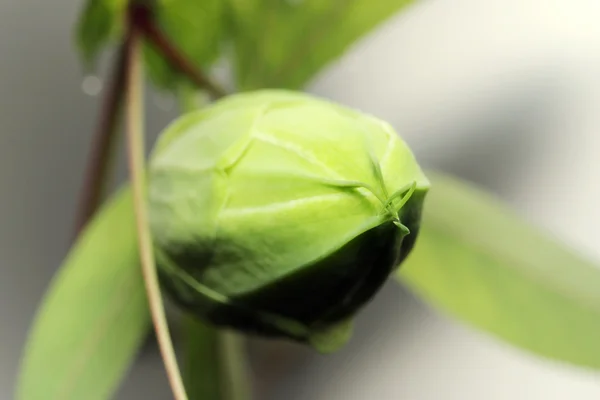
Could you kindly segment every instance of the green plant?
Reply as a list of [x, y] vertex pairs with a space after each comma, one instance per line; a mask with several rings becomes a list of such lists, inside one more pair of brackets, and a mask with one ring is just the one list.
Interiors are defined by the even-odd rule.
[[[256, 323], [212, 306], [215, 296], [176, 287], [167, 274], [179, 269], [194, 273], [180, 258], [174, 270], [165, 269], [182, 243], [195, 249], [197, 229], [207, 229], [210, 218], [192, 219], [210, 207], [196, 202], [193, 214], [183, 208], [157, 212], [157, 197], [178, 192], [187, 187], [186, 179], [167, 167], [167, 175], [156, 175], [161, 153], [181, 127], [210, 115], [219, 119], [223, 134], [247, 131], [257, 115], [246, 121], [241, 113], [214, 116], [239, 101], [238, 110], [252, 111], [256, 103], [245, 104], [243, 99], [290, 97], [284, 101], [314, 104], [318, 112], [334, 107], [356, 120], [356, 127], [345, 125], [343, 129], [364, 129], [359, 137], [377, 138], [371, 118], [290, 91], [299, 89], [325, 65], [340, 55], [356, 40], [391, 15], [410, 5], [409, 1], [354, 0], [305, 0], [301, 2], [278, 0], [159, 0], [152, 2], [117, 0], [89, 0], [78, 28], [78, 45], [90, 69], [100, 51], [114, 42], [120, 46], [86, 180], [77, 227], [78, 238], [42, 304], [26, 347], [17, 395], [17, 399], [109, 399], [132, 360], [153, 321], [176, 399], [241, 399], [249, 397], [239, 334], [215, 327], [222, 325], [256, 331]], [[327, 190], [345, 194], [365, 191], [383, 199], [381, 210], [396, 224], [394, 232], [410, 244], [419, 235], [413, 250], [399, 253], [403, 263], [394, 275], [432, 305], [481, 330], [541, 356], [591, 368], [600, 368], [600, 270], [521, 220], [491, 196], [459, 180], [430, 170], [423, 179], [416, 162], [391, 171], [398, 182], [389, 185], [389, 171], [379, 166], [377, 144], [355, 144], [353, 158], [370, 177], [357, 181], [333, 179], [327, 182]], [[144, 68], [156, 86], [179, 95], [186, 114], [162, 135], [147, 170], [143, 158], [143, 111], [141, 97]], [[101, 206], [110, 158], [122, 109], [126, 120], [132, 188], [124, 187]], [[181, 326], [185, 339], [183, 374], [179, 373], [162, 304], [157, 273], [163, 274], [163, 286], [204, 318], [184, 315]], [[347, 339], [347, 321], [356, 311], [354, 296], [347, 296], [353, 307], [327, 306], [335, 311], [345, 309], [335, 324], [324, 324], [325, 335], [298, 335], [295, 326], [277, 324], [277, 333], [314, 343], [321, 349], [335, 349]], [[235, 66], [235, 91], [248, 93], [231, 97], [205, 72], [221, 56]], [[214, 99], [226, 98], [201, 111], [187, 112], [203, 106], [195, 102], [195, 91], [204, 91]], [[366, 287], [374, 293], [378, 288], [352, 276], [352, 289], [345, 288], [344, 295]], [[181, 160], [199, 163], [205, 159], [183, 158], [168, 158], [172, 169]], [[305, 118], [302, 108], [291, 108], [291, 117]], [[403, 211], [419, 209], [409, 225]], [[182, 222], [198, 222], [193, 231], [181, 229]], [[221, 303], [226, 304], [238, 286], [234, 286]], [[408, 150], [396, 160], [412, 160]], [[430, 183], [420, 218], [420, 203]], [[318, 193], [326, 190], [320, 174]], [[167, 232], [161, 230], [174, 221], [178, 224]], [[246, 254], [248, 263], [262, 255]], [[291, 169], [304, 175], [310, 167]], [[211, 157], [205, 144], [197, 149]], [[330, 124], [319, 114], [314, 121]], [[194, 200], [206, 199], [207, 190]], [[361, 204], [356, 215], [366, 210]]]

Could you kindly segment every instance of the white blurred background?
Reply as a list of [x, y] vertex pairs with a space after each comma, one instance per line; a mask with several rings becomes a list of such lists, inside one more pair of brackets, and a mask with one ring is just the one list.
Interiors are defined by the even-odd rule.
[[[600, 1], [591, 0], [425, 0], [381, 26], [315, 80], [308, 90], [387, 119], [407, 139], [425, 166], [442, 168], [481, 184], [504, 199], [525, 217], [547, 228], [571, 245], [600, 261], [596, 232], [600, 217], [597, 201], [600, 191]], [[0, 0], [0, 289], [0, 399], [11, 399], [21, 347], [40, 297], [67, 250], [74, 221], [74, 209], [99, 104], [98, 97], [88, 95], [90, 80], [82, 90], [83, 73], [72, 44], [72, 27], [81, 6], [80, 0]], [[502, 400], [600, 399], [600, 374], [538, 359], [439, 315], [391, 283], [360, 317], [352, 344], [337, 355], [322, 357], [291, 346], [292, 365], [257, 358], [257, 374], [270, 377], [261, 397], [271, 400], [370, 400]], [[149, 345], [119, 393], [118, 399], [170, 399], [157, 351]], [[149, 93], [148, 129], [153, 137], [176, 115], [172, 101]]]

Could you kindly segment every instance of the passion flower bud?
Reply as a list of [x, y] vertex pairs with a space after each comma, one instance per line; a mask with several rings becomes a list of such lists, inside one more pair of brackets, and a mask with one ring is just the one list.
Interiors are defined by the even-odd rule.
[[387, 278], [409, 253], [418, 234], [422, 206], [429, 184], [410, 150], [389, 125], [375, 118], [304, 94], [279, 90], [265, 90], [231, 96], [207, 108], [181, 117], [162, 134], [152, 154], [149, 169], [149, 213], [160, 277], [164, 289], [177, 303], [198, 316], [218, 326], [232, 328], [246, 333], [288, 338], [309, 343], [321, 351], [333, 351], [345, 343], [349, 336], [352, 318], [378, 291]]

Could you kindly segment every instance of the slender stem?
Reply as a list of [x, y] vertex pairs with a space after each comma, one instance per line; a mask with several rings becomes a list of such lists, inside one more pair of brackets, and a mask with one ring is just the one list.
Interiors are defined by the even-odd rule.
[[219, 337], [221, 366], [221, 390], [222, 400], [248, 400], [252, 398], [252, 389], [249, 377], [247, 361], [244, 355], [244, 339], [239, 335], [230, 331], [224, 330], [219, 333]]
[[112, 152], [115, 148], [120, 117], [123, 101], [127, 55], [128, 51], [127, 40], [120, 47], [113, 71], [109, 80], [109, 86], [103, 97], [98, 126], [93, 139], [92, 148], [86, 171], [75, 223], [75, 237], [80, 233], [97, 209], [102, 199], [106, 186]]
[[126, 103], [128, 155], [131, 182], [133, 190], [135, 212], [141, 263], [152, 318], [163, 360], [172, 390], [176, 400], [188, 400], [179, 369], [170, 335], [156, 271], [153, 249], [148, 223], [145, 195], [143, 120], [143, 66], [141, 56], [141, 41], [137, 29], [131, 25], [131, 32], [129, 36], [130, 44], [126, 90]]
[[225, 400], [222, 396], [221, 373], [219, 366], [220, 364], [219, 341], [218, 333], [214, 326], [204, 322], [189, 314], [184, 313], [182, 317], [182, 342], [183, 346], [182, 359], [182, 366], [185, 386], [190, 400]]
[[202, 71], [194, 66], [171, 42], [156, 26], [150, 9], [144, 5], [138, 4], [133, 6], [132, 10], [135, 25], [138, 27], [144, 36], [171, 65], [178, 70], [199, 87], [207, 90], [213, 98], [217, 99], [225, 96], [227, 92], [214, 82]]

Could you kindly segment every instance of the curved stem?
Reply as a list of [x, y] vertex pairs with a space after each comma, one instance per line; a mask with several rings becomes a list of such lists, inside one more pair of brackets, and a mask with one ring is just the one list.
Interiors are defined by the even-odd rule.
[[131, 182], [133, 190], [135, 212], [141, 263], [151, 313], [160, 349], [171, 387], [176, 400], [188, 400], [183, 384], [170, 335], [159, 285], [155, 264], [153, 249], [148, 223], [145, 196], [143, 121], [143, 70], [141, 56], [141, 41], [137, 30], [133, 25], [128, 36], [130, 53], [127, 62], [128, 68], [126, 86], [126, 107], [128, 158]]

